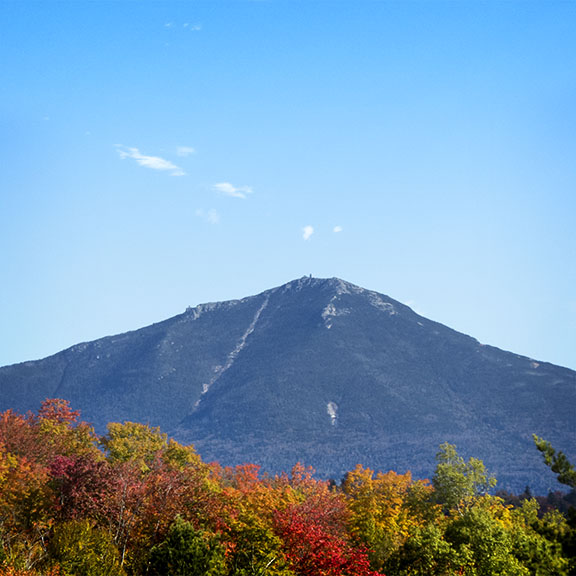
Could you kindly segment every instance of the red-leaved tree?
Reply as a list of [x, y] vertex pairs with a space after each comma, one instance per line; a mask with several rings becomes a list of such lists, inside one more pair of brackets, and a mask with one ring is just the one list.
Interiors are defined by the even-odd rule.
[[303, 513], [297, 506], [280, 512], [276, 513], [274, 520], [276, 532], [283, 542], [283, 547], [291, 569], [301, 576], [382, 576], [378, 573], [371, 571], [369, 561], [365, 551], [354, 547], [341, 537], [335, 535]]

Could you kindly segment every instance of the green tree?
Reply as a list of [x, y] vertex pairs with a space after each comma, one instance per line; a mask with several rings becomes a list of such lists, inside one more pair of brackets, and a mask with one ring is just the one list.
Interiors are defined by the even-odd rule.
[[437, 465], [433, 480], [434, 487], [437, 501], [444, 506], [446, 510], [455, 510], [461, 514], [472, 505], [478, 497], [485, 494], [496, 485], [496, 479], [488, 475], [483, 462], [475, 458], [470, 458], [467, 463], [457, 452], [455, 446], [445, 442], [440, 447], [440, 451], [436, 454]]
[[173, 523], [165, 540], [150, 550], [150, 568], [151, 574], [159, 576], [218, 576], [227, 574], [225, 555], [225, 548], [217, 535], [203, 530], [196, 530], [192, 524], [178, 516]]
[[457, 553], [458, 557], [459, 569], [465, 574], [471, 576], [531, 576], [529, 569], [520, 562], [514, 553], [514, 540], [509, 521], [507, 508], [502, 505], [499, 499], [487, 496], [479, 498], [463, 513], [455, 516], [446, 529], [445, 538]]
[[385, 573], [389, 576], [403, 576], [407, 575], [414, 576], [452, 576], [459, 565], [457, 553], [450, 543], [444, 539], [444, 527], [436, 522], [430, 522], [423, 526], [414, 525], [409, 536], [403, 546], [395, 552], [384, 567]]
[[562, 451], [557, 451], [552, 447], [551, 443], [533, 434], [533, 438], [537, 448], [543, 455], [545, 463], [557, 476], [558, 481], [576, 490], [576, 470]]
[[536, 499], [529, 499], [523, 501], [521, 506], [511, 511], [512, 531], [514, 542], [514, 554], [529, 570], [531, 576], [562, 576], [570, 573], [568, 569], [569, 563], [562, 551], [562, 539], [569, 530], [564, 516], [556, 510], [546, 513], [540, 518], [538, 513], [540, 506]]
[[[537, 530], [544, 533], [548, 537], [560, 543], [566, 556], [569, 558], [571, 566], [570, 575], [576, 574], [576, 509], [572, 508], [567, 511], [567, 521], [563, 523], [555, 522], [545, 522], [546, 515], [538, 525]], [[533, 434], [533, 438], [537, 448], [543, 455], [544, 461], [557, 476], [558, 481], [572, 488], [572, 494], [576, 494], [576, 470], [567, 457], [562, 451], [557, 451], [552, 447], [551, 443]]]

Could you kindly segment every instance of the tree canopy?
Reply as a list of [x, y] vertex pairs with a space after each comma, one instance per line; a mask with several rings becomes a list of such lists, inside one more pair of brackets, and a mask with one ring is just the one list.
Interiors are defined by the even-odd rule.
[[[453, 445], [443, 444], [438, 452], [436, 471], [431, 482], [413, 479], [411, 473], [377, 472], [359, 465], [347, 474], [341, 485], [316, 479], [312, 470], [297, 464], [291, 472], [275, 476], [265, 475], [254, 463], [230, 468], [204, 463], [193, 448], [171, 440], [157, 428], [130, 422], [109, 424], [107, 435], [99, 437], [64, 400], [47, 400], [36, 414], [21, 415], [9, 410], [0, 415], [0, 576], [142, 576], [146, 575], [273, 576], [480, 576], [574, 575], [575, 528], [559, 511], [540, 511], [538, 501], [527, 496], [514, 507], [490, 493], [495, 483], [480, 460], [462, 458]], [[544, 441], [536, 443], [555, 472], [572, 482], [573, 467]]]

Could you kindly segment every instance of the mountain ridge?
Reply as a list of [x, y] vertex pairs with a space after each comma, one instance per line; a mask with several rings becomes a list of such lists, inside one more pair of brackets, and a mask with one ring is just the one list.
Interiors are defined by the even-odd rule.
[[189, 306], [183, 313], [140, 329], [76, 345], [44, 359], [0, 368], [0, 409], [35, 410], [46, 397], [66, 397], [101, 434], [109, 421], [132, 420], [158, 426], [179, 440], [194, 443], [203, 457], [230, 465], [251, 461], [272, 472], [289, 469], [297, 460], [315, 467], [321, 476], [338, 478], [358, 463], [378, 469], [412, 470], [417, 477], [430, 476], [437, 447], [446, 440], [457, 445], [463, 452], [485, 460], [504, 485], [517, 489], [554, 487], [554, 479], [541, 463], [531, 440], [532, 432], [545, 437], [569, 455], [576, 454], [576, 432], [573, 425], [576, 402], [576, 372], [495, 348], [420, 315], [394, 299], [337, 278], [323, 279], [304, 277], [247, 298]]

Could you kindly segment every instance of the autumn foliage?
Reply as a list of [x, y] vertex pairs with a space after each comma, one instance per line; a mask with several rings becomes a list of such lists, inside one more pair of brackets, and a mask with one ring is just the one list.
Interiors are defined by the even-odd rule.
[[288, 474], [269, 477], [252, 464], [231, 468], [203, 462], [192, 446], [180, 445], [156, 428], [133, 422], [111, 423], [105, 436], [100, 438], [64, 400], [46, 400], [38, 412], [21, 415], [9, 410], [0, 415], [0, 576], [127, 576], [131, 575], [274, 576], [453, 576], [574, 574], [574, 522], [555, 511], [539, 514], [537, 501], [525, 499], [513, 507], [484, 489], [492, 483], [478, 460], [463, 461], [451, 445], [442, 446], [438, 457], [439, 467], [432, 482], [411, 479], [410, 473], [376, 472], [360, 466], [348, 473], [340, 486], [314, 478], [313, 471], [297, 464]]

